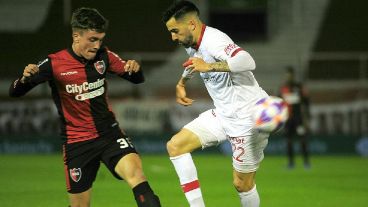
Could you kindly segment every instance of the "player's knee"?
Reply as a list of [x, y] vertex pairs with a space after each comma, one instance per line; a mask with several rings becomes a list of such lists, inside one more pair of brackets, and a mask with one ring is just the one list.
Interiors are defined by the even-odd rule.
[[87, 203], [79, 203], [70, 205], [70, 207], [90, 207], [90, 203], [89, 202]]
[[78, 197], [73, 198], [75, 199], [71, 198], [70, 200], [71, 204], [70, 207], [90, 207], [90, 203], [89, 199]]
[[167, 149], [167, 151], [170, 157], [179, 156], [180, 154], [179, 146], [176, 145], [174, 141], [170, 140], [171, 141], [168, 141], [166, 145]]
[[167, 143], [167, 150], [170, 157], [174, 157], [179, 156], [186, 153], [189, 153], [196, 149], [200, 147], [201, 145], [200, 141], [195, 138], [197, 137], [194, 137], [187, 133], [185, 134], [184, 132], [180, 132], [172, 137]]
[[115, 167], [115, 172], [126, 181], [131, 186], [133, 186], [146, 180], [146, 178], [144, 174], [139, 156], [135, 154], [129, 154], [121, 159]]
[[124, 178], [129, 185], [131, 187], [136, 185], [142, 182], [146, 181], [146, 178], [144, 174], [142, 169], [140, 168], [136, 168], [133, 170], [131, 170], [124, 173]]
[[247, 192], [251, 190], [254, 186], [254, 184], [253, 180], [248, 180], [250, 179], [246, 180], [247, 179], [234, 178], [233, 183], [234, 186], [238, 192]]

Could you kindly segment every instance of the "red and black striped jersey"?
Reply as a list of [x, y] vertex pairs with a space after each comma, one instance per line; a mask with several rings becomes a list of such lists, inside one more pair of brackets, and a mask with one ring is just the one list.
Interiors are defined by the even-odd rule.
[[302, 122], [303, 118], [303, 116], [309, 116], [309, 98], [306, 90], [301, 83], [293, 82], [285, 84], [280, 88], [280, 95], [286, 102], [288, 106], [289, 112], [289, 120], [296, 120], [300, 122]]
[[50, 87], [53, 100], [57, 108], [61, 121], [61, 135], [65, 138], [67, 143], [71, 143], [83, 141], [95, 138], [107, 133], [110, 129], [118, 124], [112, 111], [107, 101], [107, 87], [106, 76], [107, 72], [115, 74], [133, 83], [140, 83], [144, 81], [143, 73], [140, 71], [130, 75], [124, 71], [125, 61], [121, 59], [118, 55], [110, 51], [106, 48], [101, 48], [97, 53], [95, 58], [89, 61], [75, 54], [72, 49], [65, 49], [50, 55], [38, 64], [39, 72], [28, 79], [25, 83], [21, 83], [18, 79], [14, 81], [10, 87], [9, 95], [13, 97], [18, 97], [25, 94], [37, 85], [44, 82], [48, 82]]

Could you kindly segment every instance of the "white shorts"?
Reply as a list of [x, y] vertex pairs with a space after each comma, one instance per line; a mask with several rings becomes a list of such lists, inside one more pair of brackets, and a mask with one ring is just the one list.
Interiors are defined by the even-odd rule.
[[249, 134], [243, 136], [235, 137], [229, 137], [225, 132], [223, 128], [219, 119], [217, 118], [214, 110], [210, 109], [202, 113], [195, 119], [183, 127], [188, 130], [189, 130], [197, 135], [202, 145], [202, 149], [212, 146], [216, 146], [223, 142], [227, 140], [231, 143], [233, 155], [232, 157], [233, 161], [233, 166], [236, 171], [244, 173], [252, 172], [256, 171], [259, 167], [260, 163], [264, 157], [263, 151], [267, 144], [269, 135], [268, 133], [260, 133], [256, 130], [254, 130]]

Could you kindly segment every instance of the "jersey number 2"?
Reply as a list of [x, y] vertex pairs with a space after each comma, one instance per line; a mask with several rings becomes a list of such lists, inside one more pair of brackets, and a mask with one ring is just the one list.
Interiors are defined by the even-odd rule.
[[232, 144], [233, 158], [234, 159], [239, 162], [243, 162], [242, 158], [241, 160], [242, 155], [246, 154], [245, 153], [245, 149], [244, 148], [240, 146], [236, 146], [236, 144], [232, 143], [231, 146]]

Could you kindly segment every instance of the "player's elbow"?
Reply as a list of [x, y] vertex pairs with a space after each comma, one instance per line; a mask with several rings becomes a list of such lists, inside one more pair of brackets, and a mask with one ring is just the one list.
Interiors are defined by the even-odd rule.
[[253, 58], [250, 60], [248, 61], [250, 61], [248, 66], [249, 70], [255, 70], [256, 66], [256, 64]]
[[242, 51], [241, 51], [233, 57], [227, 60], [230, 70], [233, 72], [240, 72], [254, 70], [256, 67], [255, 61], [254, 60], [250, 55], [248, 52]]
[[146, 82], [144, 81], [146, 80], [142, 77], [143, 78], [131, 79], [130, 81], [135, 84], [138, 84]]
[[11, 92], [9, 92], [9, 96], [14, 98], [15, 97], [19, 97], [19, 95], [17, 94], [15, 94]]
[[16, 97], [20, 97], [24, 95], [24, 93], [20, 93], [15, 90], [13, 86], [11, 86], [8, 93], [9, 96], [15, 98]]
[[9, 91], [9, 95], [10, 97], [15, 98], [20, 97], [24, 95], [23, 93], [18, 93], [14, 91]]

